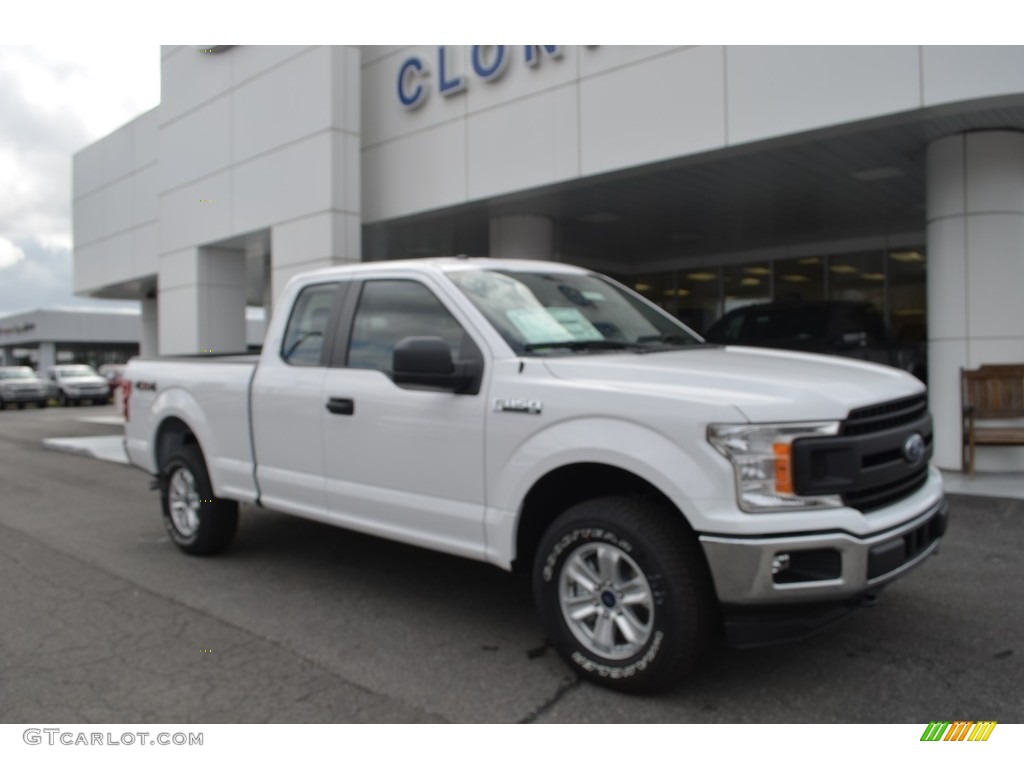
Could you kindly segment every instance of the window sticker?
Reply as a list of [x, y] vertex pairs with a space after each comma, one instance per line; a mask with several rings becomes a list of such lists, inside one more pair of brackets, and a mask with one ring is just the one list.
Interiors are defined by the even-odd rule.
[[583, 291], [582, 294], [583, 298], [593, 302], [601, 302], [607, 300], [604, 294], [597, 291]]
[[569, 307], [549, 307], [546, 311], [567, 331], [571, 334], [572, 339], [580, 341], [603, 340], [604, 336], [578, 309]]
[[506, 315], [528, 344], [536, 344], [573, 341], [574, 336], [543, 308], [520, 308], [507, 310]]

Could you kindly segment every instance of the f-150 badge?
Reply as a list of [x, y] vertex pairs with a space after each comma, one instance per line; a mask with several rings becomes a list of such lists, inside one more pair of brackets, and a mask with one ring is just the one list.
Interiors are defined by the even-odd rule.
[[514, 412], [534, 414], [541, 414], [543, 407], [542, 401], [535, 400], [494, 398], [493, 403], [493, 410], [497, 412]]

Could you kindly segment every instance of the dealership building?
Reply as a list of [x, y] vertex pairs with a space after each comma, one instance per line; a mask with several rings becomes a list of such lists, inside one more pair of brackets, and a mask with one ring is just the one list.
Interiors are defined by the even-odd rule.
[[[308, 269], [351, 262], [458, 254], [564, 261], [612, 274], [700, 331], [734, 306], [775, 299], [849, 299], [870, 301], [884, 313], [898, 339], [926, 346], [938, 466], [960, 466], [960, 368], [1024, 359], [1024, 47], [485, 46], [164, 46], [161, 51], [161, 104], [75, 155], [73, 174], [74, 290], [80, 296], [140, 300], [142, 352], [161, 355], [246, 349], [246, 307], [271, 308], [289, 277]], [[1024, 470], [1024, 449], [990, 448], [979, 451], [980, 469]]]

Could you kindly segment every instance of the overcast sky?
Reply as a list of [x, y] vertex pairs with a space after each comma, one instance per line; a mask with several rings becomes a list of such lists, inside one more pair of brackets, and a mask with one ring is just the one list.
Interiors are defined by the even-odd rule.
[[76, 298], [71, 290], [71, 155], [159, 103], [159, 45], [120, 43], [113, 45], [0, 46], [0, 315], [33, 309], [71, 306], [124, 307], [132, 304]]

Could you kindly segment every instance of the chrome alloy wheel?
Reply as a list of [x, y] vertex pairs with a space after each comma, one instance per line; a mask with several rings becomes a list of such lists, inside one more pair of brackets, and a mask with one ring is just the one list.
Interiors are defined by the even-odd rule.
[[199, 527], [199, 511], [201, 502], [193, 474], [186, 467], [178, 467], [173, 472], [168, 483], [168, 505], [171, 519], [176, 530], [184, 537], [191, 537], [196, 533]]
[[564, 562], [559, 577], [559, 602], [563, 619], [570, 630], [583, 647], [596, 656], [608, 660], [627, 659], [641, 652], [651, 635], [654, 622], [654, 604], [651, 587], [642, 571], [632, 557], [617, 546], [603, 542], [586, 544], [573, 552]]

